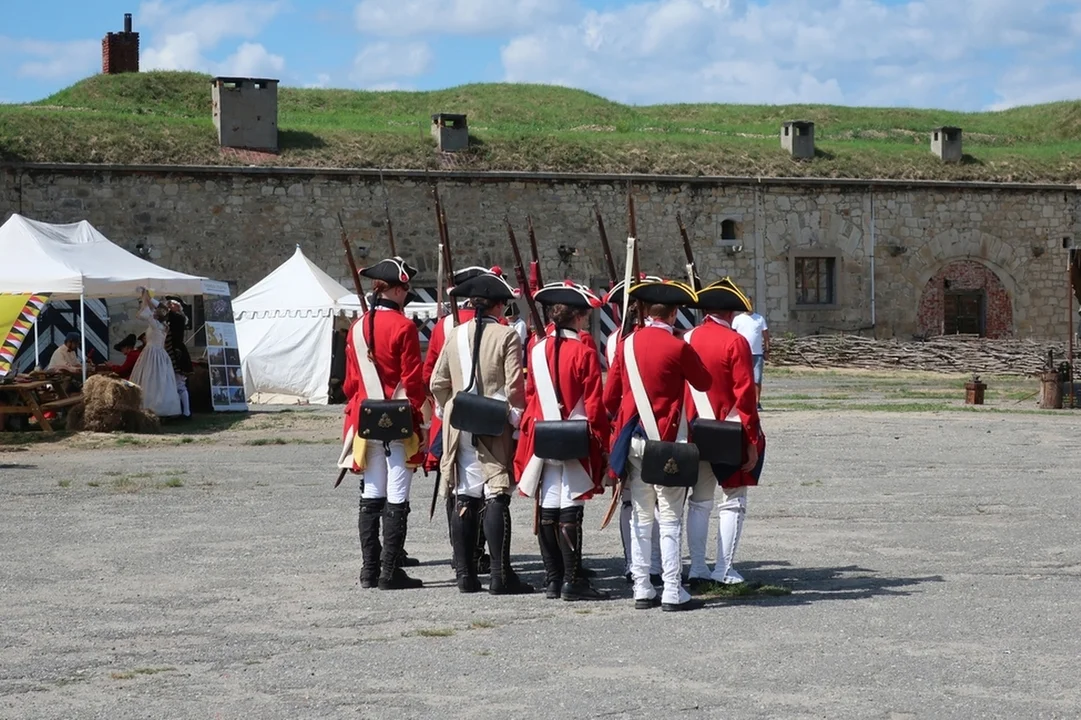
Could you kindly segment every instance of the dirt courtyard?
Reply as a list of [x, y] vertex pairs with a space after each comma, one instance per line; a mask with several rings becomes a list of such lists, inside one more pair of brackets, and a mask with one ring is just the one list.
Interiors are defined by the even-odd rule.
[[[153, 437], [75, 436], [48, 442], [7, 440], [0, 449], [0, 718], [643, 718], [1053, 718], [1081, 717], [1077, 662], [1081, 654], [1081, 414], [1018, 412], [1024, 388], [1004, 388], [983, 411], [962, 412], [956, 388], [909, 382], [896, 394], [877, 382], [874, 399], [833, 377], [813, 379], [780, 374], [763, 418], [769, 441], [762, 486], [752, 490], [737, 567], [749, 580], [791, 589], [789, 595], [710, 599], [702, 610], [677, 614], [635, 611], [624, 579], [618, 527], [597, 530], [607, 498], [587, 506], [586, 559], [614, 599], [597, 604], [459, 594], [453, 586], [444, 518], [427, 519], [432, 480], [420, 473], [414, 479], [408, 551], [424, 563], [414, 571], [428, 586], [421, 591], [360, 590], [355, 479], [332, 491], [338, 409], [257, 414], [200, 432]], [[527, 501], [514, 502], [514, 561], [529, 581], [539, 584], [540, 562]]]

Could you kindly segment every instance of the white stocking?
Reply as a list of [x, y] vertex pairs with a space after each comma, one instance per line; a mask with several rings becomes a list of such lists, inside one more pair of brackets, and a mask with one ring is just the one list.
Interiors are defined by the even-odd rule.
[[189, 392], [186, 385], [186, 376], [178, 373], [175, 374], [176, 384], [181, 406], [182, 415], [186, 417], [191, 416], [190, 405], [190, 399]]
[[625, 574], [631, 572], [632, 557], [631, 553], [632, 539], [632, 530], [631, 526], [632, 506], [628, 495], [627, 499], [621, 501], [619, 521], [625, 560]]
[[656, 523], [659, 527], [661, 551], [662, 556], [664, 587], [662, 595], [662, 602], [666, 604], [681, 604], [687, 602], [690, 598], [689, 594], [683, 588], [681, 582], [681, 574], [682, 564], [680, 551], [681, 547], [681, 522], [672, 522]]
[[719, 522], [716, 565], [712, 577], [714, 581], [730, 584], [744, 582], [743, 578], [732, 566], [741, 535], [746, 509], [746, 495], [736, 497], [732, 497], [718, 505], [718, 516]]
[[713, 501], [698, 502], [692, 501], [688, 503], [686, 533], [691, 563], [689, 573], [689, 579], [708, 579], [710, 575], [710, 570], [706, 562], [706, 544]]
[[663, 569], [660, 536], [660, 519], [658, 511], [654, 509], [654, 520], [651, 541], [651, 550], [650, 573], [654, 575], [662, 575]]

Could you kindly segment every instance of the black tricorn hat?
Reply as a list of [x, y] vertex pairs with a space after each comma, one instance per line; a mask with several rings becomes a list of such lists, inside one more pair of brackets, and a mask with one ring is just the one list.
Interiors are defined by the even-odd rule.
[[590, 309], [600, 307], [604, 302], [588, 288], [580, 284], [568, 280], [562, 282], [550, 283], [537, 290], [533, 296], [535, 301], [543, 305], [561, 304], [573, 307]]
[[134, 334], [129, 334], [112, 347], [118, 352], [122, 352], [122, 347], [134, 347], [138, 341]]
[[629, 292], [631, 298], [650, 304], [660, 304], [678, 306], [685, 306], [694, 305], [697, 299], [695, 291], [685, 284], [677, 281], [663, 281], [659, 282], [646, 280], [633, 285]]
[[400, 285], [408, 283], [419, 271], [410, 265], [402, 258], [396, 256], [379, 261], [373, 265], [359, 271], [359, 275], [375, 280], [380, 280], [392, 285]]
[[481, 266], [470, 266], [454, 272], [452, 279], [454, 285], [458, 285], [470, 279], [479, 275], [488, 274], [497, 275], [501, 277], [505, 277], [500, 266], [494, 266], [490, 268], [486, 268]]
[[728, 276], [700, 290], [697, 294], [698, 300], [693, 307], [709, 312], [714, 311], [750, 312], [752, 308], [751, 301]]
[[[603, 298], [603, 302], [609, 304], [622, 305], [623, 301], [623, 296], [624, 282], [620, 281], [613, 286]], [[663, 282], [663, 277], [640, 274], [639, 279], [642, 282], [648, 281]], [[634, 284], [632, 278], [632, 286]]]
[[502, 277], [492, 274], [479, 274], [454, 287], [449, 293], [452, 297], [482, 298], [494, 301], [508, 301], [516, 299], [519, 295], [519, 291], [512, 287]]

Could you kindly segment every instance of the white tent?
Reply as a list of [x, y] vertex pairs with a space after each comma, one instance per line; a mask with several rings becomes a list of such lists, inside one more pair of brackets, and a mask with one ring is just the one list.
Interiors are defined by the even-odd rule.
[[[21, 294], [50, 294], [50, 299], [65, 300], [124, 297], [136, 296], [138, 288], [144, 287], [158, 294], [197, 295], [202, 293], [204, 278], [171, 271], [135, 256], [110, 241], [85, 220], [71, 224], [52, 224], [32, 220], [14, 213], [0, 228], [0, 293]], [[82, 342], [83, 369], [85, 381], [85, 321], [83, 315]]]
[[292, 257], [233, 301], [235, 323], [247, 397], [254, 402], [327, 404], [335, 317], [340, 314], [358, 314], [360, 306], [354, 295], [306, 258], [298, 246]]
[[136, 256], [113, 243], [86, 221], [70, 224], [51, 224], [32, 220], [14, 213], [0, 228], [0, 293], [24, 294], [47, 293], [54, 299], [106, 298], [138, 296], [137, 288], [146, 287], [158, 295], [198, 295], [202, 293], [202, 278], [168, 270]]

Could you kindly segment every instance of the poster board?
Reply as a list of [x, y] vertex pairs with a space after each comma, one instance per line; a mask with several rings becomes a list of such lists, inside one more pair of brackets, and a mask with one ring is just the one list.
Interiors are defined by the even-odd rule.
[[206, 338], [206, 355], [210, 376], [212, 406], [215, 411], [248, 411], [248, 406], [244, 386], [229, 286], [223, 282], [204, 280], [203, 285], [203, 297]]

